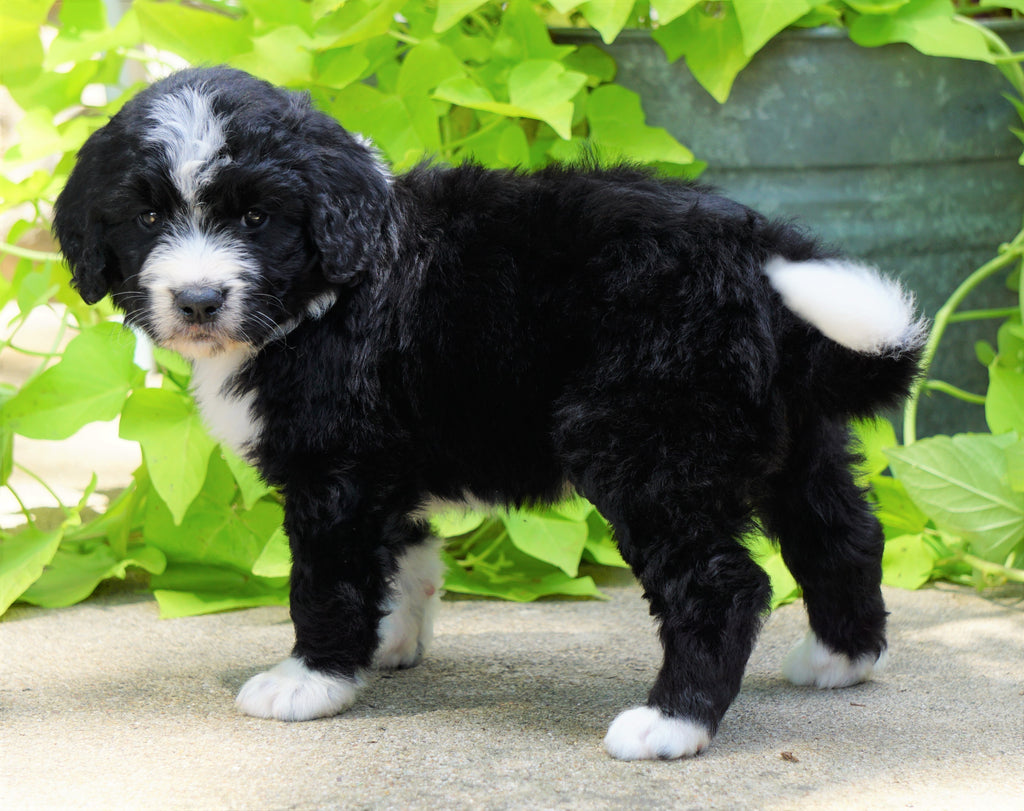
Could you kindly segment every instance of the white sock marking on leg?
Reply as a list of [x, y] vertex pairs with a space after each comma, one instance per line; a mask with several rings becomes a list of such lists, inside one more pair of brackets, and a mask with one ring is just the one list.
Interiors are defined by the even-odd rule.
[[254, 676], [242, 688], [236, 700], [236, 706], [247, 715], [286, 721], [301, 721], [338, 714], [354, 702], [360, 685], [357, 679], [333, 676], [310, 669], [296, 657], [289, 657], [268, 671]]
[[867, 680], [884, 669], [888, 658], [888, 650], [883, 650], [880, 656], [864, 655], [854, 660], [844, 654], [833, 651], [820, 641], [813, 632], [809, 631], [806, 636], [787, 656], [783, 665], [783, 674], [791, 683], [802, 686], [811, 685], [821, 688], [836, 688], [850, 686]]
[[439, 608], [444, 568], [439, 556], [441, 541], [433, 539], [409, 549], [399, 558], [391, 595], [384, 609], [389, 612], [382, 618], [379, 628], [380, 643], [374, 659], [374, 665], [381, 668], [410, 667], [418, 663], [433, 637], [433, 623]]
[[691, 720], [669, 717], [654, 707], [642, 706], [622, 712], [611, 724], [604, 740], [605, 747], [609, 754], [620, 760], [671, 759], [695, 755], [704, 750], [710, 744], [711, 734], [705, 726]]

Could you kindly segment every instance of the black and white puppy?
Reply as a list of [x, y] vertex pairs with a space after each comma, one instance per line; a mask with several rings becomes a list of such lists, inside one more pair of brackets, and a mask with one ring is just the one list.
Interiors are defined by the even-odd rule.
[[184, 70], [144, 90], [87, 141], [56, 207], [55, 228], [78, 290], [88, 303], [110, 294], [131, 324], [192, 361], [194, 394], [213, 434], [254, 463], [283, 493], [292, 554], [291, 613], [297, 638], [291, 657], [245, 684], [237, 704], [250, 715], [297, 721], [335, 714], [352, 704], [369, 668], [413, 666], [430, 639], [442, 572], [424, 513], [431, 503], [472, 500], [502, 505], [548, 503], [575, 489], [606, 516], [660, 623], [665, 660], [645, 706], [626, 710], [611, 724], [604, 745], [618, 759], [675, 758], [705, 749], [734, 697], [769, 601], [770, 583], [742, 544], [755, 519], [775, 539], [803, 591], [812, 630], [783, 666], [791, 681], [829, 688], [867, 680], [885, 653], [881, 531], [851, 473], [846, 421], [898, 403], [916, 375], [925, 332], [908, 295], [874, 271], [824, 250], [798, 230], [696, 186], [632, 168], [551, 168], [535, 173], [427, 166], [393, 177], [368, 144], [311, 107], [309, 100], [231, 69]]

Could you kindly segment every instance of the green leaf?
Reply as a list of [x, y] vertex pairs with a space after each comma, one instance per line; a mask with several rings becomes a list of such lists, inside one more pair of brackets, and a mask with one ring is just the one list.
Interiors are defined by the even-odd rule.
[[161, 619], [200, 615], [251, 607], [271, 605], [287, 605], [289, 598], [287, 578], [260, 578], [230, 569], [192, 565], [174, 565], [161, 575], [153, 575], [151, 582], [160, 610]]
[[279, 85], [301, 87], [309, 85], [314, 74], [312, 49], [314, 45], [309, 34], [299, 26], [285, 26], [272, 30], [266, 34], [253, 38], [251, 51], [230, 58], [230, 64]]
[[898, 536], [887, 541], [884, 550], [882, 563], [883, 569], [883, 584], [913, 590], [919, 588], [930, 581], [936, 558], [935, 553], [925, 540], [923, 534], [918, 534]]
[[20, 312], [25, 315], [37, 307], [46, 305], [59, 289], [59, 285], [52, 282], [51, 263], [45, 263], [32, 271], [22, 276], [17, 286], [17, 301]]
[[221, 457], [225, 462], [230, 470], [239, 488], [243, 506], [247, 510], [251, 509], [262, 498], [272, 491], [271, 487], [263, 480], [256, 468], [240, 458], [226, 446], [220, 446]]
[[872, 492], [876, 505], [875, 515], [882, 524], [887, 536], [918, 533], [924, 530], [928, 523], [928, 517], [914, 502], [901, 482], [888, 476], [874, 476], [871, 480]]
[[598, 31], [605, 43], [611, 43], [627, 24], [634, 7], [634, 0], [591, 0], [580, 5], [579, 11], [591, 26]]
[[357, 46], [351, 46], [345, 48], [341, 48], [318, 52], [314, 57], [315, 69], [315, 83], [321, 85], [334, 88], [343, 88], [359, 80], [370, 65], [364, 49]]
[[519, 602], [529, 602], [545, 596], [564, 596], [604, 598], [590, 576], [574, 578], [559, 570], [550, 567], [522, 562], [509, 563], [510, 576], [493, 577], [480, 570], [467, 571], [448, 555], [443, 553], [442, 557], [447, 567], [447, 571], [444, 586], [447, 591], [493, 597]]
[[[5, 422], [0, 422], [0, 486], [6, 484], [13, 470], [14, 458], [14, 433]], [[14, 394], [16, 390], [12, 385], [0, 382], [0, 414], [2, 412], [4, 405]]]
[[215, 12], [182, 5], [145, 0], [134, 0], [130, 9], [137, 19], [143, 41], [152, 46], [175, 53], [194, 64], [215, 64], [229, 61], [234, 57], [252, 49], [252, 22], [250, 17], [234, 19]]
[[119, 414], [130, 391], [142, 382], [144, 374], [133, 362], [135, 336], [119, 324], [102, 323], [85, 329], [69, 343], [60, 362], [29, 381], [3, 408], [3, 424], [15, 433], [35, 439], [64, 439], [74, 434], [87, 423], [111, 420]]
[[551, 506], [551, 512], [568, 520], [575, 521], [586, 521], [595, 510], [592, 504], [585, 499], [579, 496], [572, 497]]
[[880, 417], [857, 420], [850, 425], [856, 441], [856, 449], [864, 458], [864, 462], [858, 465], [858, 471], [864, 477], [870, 477], [881, 473], [887, 469], [889, 465], [886, 450], [897, 445], [895, 431], [890, 421]]
[[1011, 487], [1015, 492], [1024, 492], [1024, 439], [1021, 439], [1006, 449], [1007, 469], [1008, 480]]
[[430, 516], [430, 524], [434, 535], [439, 538], [453, 538], [467, 534], [479, 528], [487, 518], [486, 514], [478, 511], [454, 509], [438, 513]]
[[35, 605], [45, 607], [62, 607], [75, 604], [89, 597], [100, 583], [111, 578], [124, 579], [128, 568], [133, 565], [154, 574], [162, 573], [166, 566], [166, 558], [157, 548], [145, 546], [134, 549], [127, 558], [118, 560], [108, 545], [101, 543], [62, 545], [40, 578], [23, 594], [21, 599]]
[[312, 6], [307, 2], [281, 2], [281, 0], [245, 0], [244, 7], [246, 12], [254, 17], [260, 24], [260, 28], [274, 28], [296, 26], [308, 33], [312, 32], [314, 24]]
[[436, 19], [433, 25], [434, 32], [439, 33], [446, 31], [487, 2], [487, 0], [439, 0]]
[[316, 31], [319, 41], [326, 47], [344, 47], [368, 41], [386, 34], [394, 23], [394, 17], [406, 0], [349, 0], [332, 13], [323, 17], [317, 24]]
[[599, 84], [612, 81], [616, 75], [617, 67], [614, 59], [602, 49], [593, 45], [585, 44], [579, 47], [577, 51], [565, 57], [562, 62], [568, 69], [586, 74], [589, 78], [589, 83], [595, 86]]
[[254, 563], [252, 569], [253, 574], [262, 577], [277, 578], [290, 576], [292, 560], [288, 539], [283, 527], [279, 527], [271, 536], [260, 555]]
[[551, 512], [543, 514], [521, 511], [514, 511], [503, 517], [504, 525], [514, 545], [521, 551], [537, 559], [554, 565], [571, 577], [578, 575], [579, 562], [588, 536], [588, 529], [585, 522], [567, 520]]
[[607, 154], [609, 158], [626, 159], [647, 163], [660, 162], [682, 164], [692, 163], [694, 159], [693, 153], [662, 128], [648, 126], [645, 122], [640, 97], [632, 91], [617, 85], [603, 85], [591, 93], [587, 103], [587, 117], [589, 122], [591, 139], [603, 155]]
[[23, 2], [6, 2], [0, 5], [0, 47], [4, 53], [0, 63], [0, 84], [7, 86], [28, 83], [41, 73], [43, 54], [41, 31], [52, 3], [41, 0], [23, 0]]
[[772, 597], [771, 606], [773, 610], [779, 606], [789, 603], [799, 598], [801, 591], [799, 586], [786, 566], [781, 554], [773, 551], [772, 554], [760, 557], [757, 561], [768, 576], [772, 587]]
[[508, 79], [509, 97], [512, 105], [527, 111], [527, 116], [547, 122], [562, 138], [569, 139], [572, 120], [573, 106], [571, 100], [584, 86], [587, 78], [585, 74], [567, 70], [559, 61], [537, 59], [524, 62], [517, 65], [510, 71]]
[[361, 83], [355, 83], [338, 91], [331, 109], [348, 129], [370, 137], [398, 169], [420, 162], [424, 153], [440, 147], [437, 113], [428, 98], [387, 94]]
[[993, 561], [1002, 562], [1024, 536], [1024, 493], [1015, 492], [1009, 484], [1005, 449], [1016, 440], [1016, 436], [996, 437], [988, 435], [958, 435], [953, 437], [938, 436], [918, 441], [911, 446], [889, 450], [894, 471], [918, 506], [933, 520], [939, 529], [962, 537], [970, 542], [975, 553]]
[[748, 64], [750, 57], [745, 51], [742, 33], [735, 10], [730, 3], [710, 3], [697, 6], [668, 25], [655, 29], [653, 36], [673, 62], [683, 55], [691, 72], [701, 85], [721, 104], [727, 100], [733, 82], [740, 71]]
[[571, 127], [574, 108], [571, 99], [585, 86], [586, 74], [566, 70], [560, 62], [547, 59], [535, 59], [519, 63], [508, 74], [509, 103], [496, 101], [490, 91], [469, 77], [461, 76], [449, 79], [436, 88], [434, 98], [465, 107], [512, 117], [528, 117], [546, 122], [564, 139], [571, 137]]
[[859, 45], [870, 47], [903, 41], [926, 55], [956, 57], [989, 62], [993, 61], [986, 38], [973, 24], [956, 17], [954, 6], [946, 0], [911, 0], [891, 14], [864, 14], [854, 19], [849, 26], [850, 38]]
[[41, 575], [56, 553], [63, 536], [63, 530], [59, 528], [49, 531], [42, 531], [30, 525], [16, 535], [0, 534], [0, 615], [32, 585]]
[[493, 53], [495, 62], [503, 61], [511, 65], [533, 59], [558, 61], [575, 50], [575, 45], [560, 46], [553, 43], [548, 29], [544, 21], [535, 9], [531, 0], [511, 0], [505, 6], [498, 35], [494, 38]]
[[244, 510], [234, 503], [236, 488], [233, 477], [225, 462], [217, 455], [212, 455], [206, 481], [179, 525], [174, 520], [167, 505], [151, 494], [144, 525], [144, 534], [148, 542], [161, 550], [173, 564], [194, 563], [235, 569], [244, 572], [249, 572], [266, 547], [269, 540], [283, 523], [283, 512], [279, 504], [262, 499], [250, 510]]
[[628, 564], [623, 560], [616, 544], [610, 534], [605, 533], [596, 536], [592, 534], [587, 538], [584, 548], [584, 558], [599, 565], [620, 568], [630, 568]]
[[997, 356], [995, 351], [990, 342], [984, 340], [980, 340], [975, 343], [975, 355], [977, 359], [982, 365], [987, 367], [995, 361]]
[[400, 94], [427, 94], [447, 79], [467, 74], [465, 67], [450, 48], [434, 40], [426, 40], [414, 46], [406, 55], [398, 74], [397, 89]]
[[985, 414], [987, 423], [993, 435], [1012, 431], [1024, 435], [1024, 373], [1002, 366], [997, 360], [989, 366], [989, 385], [985, 402]]
[[471, 159], [486, 166], [511, 168], [531, 166], [530, 147], [525, 134], [517, 122], [511, 120], [503, 122], [497, 126], [468, 136], [462, 141], [459, 151], [459, 159]]
[[908, 4], [909, 0], [845, 0], [846, 4], [858, 12], [864, 14], [875, 14], [890, 15], [904, 6]]
[[124, 407], [120, 424], [120, 437], [140, 442], [153, 486], [169, 509], [176, 524], [180, 523], [203, 486], [211, 453], [216, 444], [207, 434], [193, 401], [184, 394], [166, 389], [139, 389], [130, 397]]
[[770, 39], [808, 13], [813, 5], [806, 0], [732, 0], [742, 34], [745, 54], [751, 56], [761, 49]]
[[702, 0], [652, 0], [651, 5], [657, 12], [659, 24], [664, 26], [681, 16], [698, 4]]

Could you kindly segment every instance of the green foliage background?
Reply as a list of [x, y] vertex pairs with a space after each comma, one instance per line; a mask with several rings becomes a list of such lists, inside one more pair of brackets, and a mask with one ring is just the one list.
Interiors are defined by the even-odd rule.
[[[157, 349], [154, 373], [136, 366], [136, 337], [112, 321], [109, 303], [87, 309], [70, 288], [58, 255], [18, 247], [22, 236], [48, 225], [49, 205], [63, 186], [79, 145], [150, 77], [185, 64], [230, 64], [286, 86], [303, 89], [347, 127], [371, 137], [398, 171], [428, 156], [450, 162], [473, 160], [494, 167], [535, 167], [592, 152], [601, 160], [642, 161], [672, 175], [698, 175], [703, 165], [668, 132], [645, 123], [642, 98], [615, 83], [615, 62], [596, 45], [560, 45], [550, 36], [550, 26], [591, 26], [609, 43], [628, 25], [649, 28], [670, 59], [681, 58], [713, 97], [724, 102], [736, 75], [771, 37], [790, 25], [845, 24], [855, 42], [868, 46], [904, 41], [926, 53], [991, 62], [1006, 73], [1019, 97], [1024, 91], [1020, 68], [1000, 40], [943, 0], [720, 2], [606, 0], [496, 3], [492, 0], [191, 0], [136, 0], [114, 24], [101, 0], [6, 0], [0, 8], [1, 81], [23, 112], [18, 143], [2, 157], [0, 208], [25, 211], [0, 249], [19, 258], [13, 280], [0, 282], [0, 303], [15, 307], [2, 344], [6, 352], [20, 352], [18, 335], [33, 308], [55, 307], [71, 343], [38, 356], [38, 371], [20, 388], [0, 388], [0, 483], [10, 489], [17, 436], [61, 441], [90, 422], [120, 417], [120, 435], [141, 446], [143, 462], [132, 483], [99, 518], [83, 518], [84, 503], [63, 506], [60, 526], [46, 529], [25, 506], [26, 528], [0, 535], [0, 613], [16, 599], [51, 607], [84, 600], [102, 580], [144, 571], [166, 617], [286, 601], [289, 563], [280, 499], [243, 463], [207, 437], [188, 391], [189, 367], [180, 358]], [[896, 441], [889, 425], [859, 425], [867, 457], [863, 472], [886, 524], [886, 582], [915, 588], [937, 575], [983, 583], [1024, 577], [1024, 397], [1024, 329], [1016, 311], [1000, 331], [999, 346], [978, 348], [992, 375], [985, 406], [994, 435], [913, 440], [917, 400], [930, 389], [971, 396], [934, 380], [915, 393], [904, 433], [911, 443], [882, 455]], [[525, 600], [547, 595], [600, 596], [581, 563], [623, 566], [602, 518], [579, 500], [543, 511], [441, 516], [434, 529], [447, 540], [448, 590]], [[972, 287], [1020, 262], [1020, 235], [954, 294], [929, 349], [934, 353], [946, 321], [983, 315], [955, 312]], [[774, 579], [776, 604], [799, 594], [775, 549], [763, 538], [751, 537], [751, 550]], [[898, 480], [884, 474], [890, 459]]]

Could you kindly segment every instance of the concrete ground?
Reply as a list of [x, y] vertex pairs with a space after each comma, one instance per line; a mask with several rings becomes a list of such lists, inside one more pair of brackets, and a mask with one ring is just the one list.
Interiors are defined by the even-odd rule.
[[[83, 605], [51, 611], [16, 605], [0, 620], [0, 811], [31, 809], [895, 809], [1024, 809], [1024, 590], [984, 596], [946, 585], [913, 593], [889, 589], [891, 660], [878, 681], [837, 692], [793, 687], [779, 677], [780, 662], [806, 628], [801, 606], [782, 607], [767, 621], [739, 694], [710, 750], [686, 761], [625, 763], [610, 760], [600, 745], [607, 725], [619, 711], [642, 702], [661, 658], [655, 632], [638, 588], [628, 579], [602, 584], [611, 600], [546, 602], [524, 605], [465, 599], [446, 599], [432, 650], [419, 668], [376, 676], [351, 711], [336, 718], [293, 724], [247, 718], [234, 709], [233, 696], [248, 677], [285, 657], [294, 638], [285, 608], [264, 608], [196, 618], [159, 620], [153, 598], [129, 588], [107, 589]], [[125, 484], [138, 460], [137, 446], [116, 439], [116, 425], [106, 423], [61, 443], [19, 441], [16, 455], [73, 504], [98, 467], [101, 490]], [[18, 470], [11, 480], [30, 506], [44, 505], [50, 495]], [[23, 380], [26, 371], [9, 356], [0, 358], [0, 379]], [[0, 520], [15, 521], [16, 504], [0, 503]]]
[[892, 659], [879, 681], [835, 692], [792, 687], [779, 677], [780, 659], [805, 630], [801, 606], [783, 607], [768, 620], [737, 699], [709, 751], [686, 761], [624, 763], [611, 760], [600, 746], [606, 726], [618, 711], [642, 701], [660, 659], [655, 634], [638, 589], [628, 582], [604, 586], [611, 600], [514, 605], [482, 600], [447, 600], [439, 620], [434, 645], [421, 667], [376, 676], [353, 709], [336, 718], [293, 724], [253, 719], [236, 712], [232, 697], [247, 678], [286, 655], [293, 635], [285, 608], [262, 608], [204, 617], [160, 621], [151, 597], [114, 590], [76, 607], [51, 611], [16, 605], [0, 623], [0, 809], [305, 809], [562, 809], [1024, 809], [1024, 607], [1020, 592], [987, 599], [960, 588], [940, 587], [913, 593], [889, 589]]

